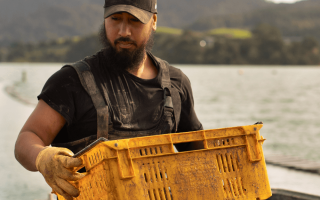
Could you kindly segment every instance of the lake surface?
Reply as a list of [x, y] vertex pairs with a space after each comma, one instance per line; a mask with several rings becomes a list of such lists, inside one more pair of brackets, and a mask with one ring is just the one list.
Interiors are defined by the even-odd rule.
[[[320, 67], [287, 67], [279, 66], [267, 67], [233, 66], [200, 66], [174, 65], [179, 68], [189, 77], [193, 89], [196, 112], [205, 129], [250, 125], [258, 121], [264, 122], [264, 127], [259, 132], [267, 139], [263, 146], [265, 154], [276, 154], [291, 155], [320, 162]], [[37, 101], [36, 97], [40, 92], [45, 82], [53, 73], [61, 68], [62, 64], [12, 64], [0, 63], [0, 161], [1, 172], [0, 177], [0, 200], [10, 200], [23, 199], [38, 200], [47, 198], [47, 194], [51, 191], [39, 173], [28, 172], [15, 160], [13, 152], [15, 140], [21, 128], [33, 109]], [[281, 188], [295, 190], [319, 195], [320, 176], [272, 166], [267, 167], [272, 188]], [[24, 103], [8, 95], [4, 90], [9, 90], [17, 94]]]

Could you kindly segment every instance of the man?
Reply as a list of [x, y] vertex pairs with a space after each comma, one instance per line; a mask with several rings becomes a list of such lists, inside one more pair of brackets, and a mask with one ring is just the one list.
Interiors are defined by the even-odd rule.
[[[111, 140], [177, 132], [195, 131], [203, 128], [195, 113], [193, 105], [193, 97], [189, 80], [179, 69], [169, 66], [167, 62], [153, 56], [150, 52], [153, 40], [153, 33], [157, 27], [157, 0], [105, 0], [104, 25], [100, 32], [101, 40], [105, 47], [93, 56], [85, 58], [82, 62], [66, 66], [54, 74], [47, 82], [38, 98], [38, 104], [23, 127], [16, 141], [15, 154], [18, 161], [27, 169], [31, 171], [39, 171], [52, 188], [67, 199], [71, 199], [79, 195], [79, 191], [68, 182], [81, 179], [83, 175], [79, 173], [72, 173], [70, 169], [82, 165], [81, 160], [76, 158], [72, 158], [73, 154], [78, 152], [101, 136]], [[186, 150], [196, 148], [194, 143], [177, 146], [178, 150]]]

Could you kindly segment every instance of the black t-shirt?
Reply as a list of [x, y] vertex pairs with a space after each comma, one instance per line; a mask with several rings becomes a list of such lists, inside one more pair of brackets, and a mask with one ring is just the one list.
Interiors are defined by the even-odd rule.
[[[151, 53], [147, 54], [153, 61], [159, 72], [156, 78], [148, 80], [139, 78], [125, 71], [121, 72], [108, 68], [108, 60], [103, 50], [90, 57], [84, 59], [90, 66], [98, 86], [109, 106], [109, 112], [112, 117], [113, 128], [119, 130], [134, 131], [147, 130], [151, 129], [157, 125], [162, 115], [163, 97], [163, 91], [160, 84], [162, 76], [162, 71], [157, 61]], [[51, 76], [45, 84], [41, 93], [37, 98], [43, 100], [51, 107], [62, 115], [68, 123], [60, 130], [53, 143], [63, 143], [78, 140], [92, 135], [96, 135], [97, 131], [97, 113], [90, 97], [81, 84], [78, 76], [75, 70], [69, 66], [61, 69]], [[191, 86], [189, 79], [178, 69], [170, 66], [169, 71], [172, 86], [176, 88], [179, 92], [181, 101], [181, 108], [180, 119], [177, 132], [185, 132], [199, 130], [203, 128], [198, 119], [194, 110], [194, 104]], [[107, 95], [103, 94], [106, 90]]]

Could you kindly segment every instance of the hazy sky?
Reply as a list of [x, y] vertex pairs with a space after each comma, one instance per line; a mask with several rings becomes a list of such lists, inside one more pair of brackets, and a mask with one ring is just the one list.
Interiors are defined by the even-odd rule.
[[271, 1], [275, 3], [292, 3], [297, 2], [302, 0], [269, 0], [267, 1]]

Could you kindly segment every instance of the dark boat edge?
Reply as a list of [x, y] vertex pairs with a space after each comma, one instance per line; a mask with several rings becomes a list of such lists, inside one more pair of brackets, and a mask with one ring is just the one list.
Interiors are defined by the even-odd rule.
[[308, 194], [293, 191], [281, 189], [272, 189], [272, 197], [271, 197], [267, 200], [320, 200], [320, 196], [316, 196]]

